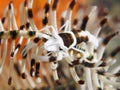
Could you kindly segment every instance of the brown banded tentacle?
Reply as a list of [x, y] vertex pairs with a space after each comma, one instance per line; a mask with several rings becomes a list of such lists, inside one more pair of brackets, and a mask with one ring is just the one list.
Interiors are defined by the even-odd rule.
[[14, 68], [16, 72], [18, 75], [19, 76], [21, 76], [21, 73], [20, 68], [18, 63], [14, 63]]
[[4, 24], [6, 18], [4, 16], [1, 20], [2, 24]]
[[101, 61], [103, 62], [97, 66], [99, 67], [103, 67], [107, 66], [107, 63], [105, 61]]
[[59, 0], [54, 0], [52, 7], [52, 10], [56, 10], [57, 6]]
[[41, 82], [40, 73], [40, 69], [41, 65], [40, 67], [40, 61], [37, 61], [35, 67], [35, 77], [37, 81], [37, 82]]
[[102, 43], [104, 43], [102, 44], [106, 46], [112, 38], [113, 38], [118, 35], [119, 35], [120, 32], [118, 31], [116, 32], [115, 32], [111, 34], [104, 38]]
[[[10, 79], [11, 81], [12, 79], [12, 74], [13, 72], [12, 73], [14, 64], [15, 60], [15, 57], [12, 56], [14, 56], [15, 42], [16, 37], [17, 39], [18, 33], [16, 30], [19, 30], [18, 29], [15, 18], [14, 13], [14, 9], [13, 4], [14, 3], [10, 2], [9, 7], [8, 20], [8, 25], [9, 23], [8, 28], [10, 30], [9, 33], [12, 40], [10, 52], [11, 53], [10, 56], [10, 71], [8, 83]], [[11, 30], [12, 28], [13, 30]], [[9, 82], [9, 84], [10, 84], [10, 83]], [[14, 29], [15, 29], [15, 30], [14, 30]]]
[[110, 54], [110, 55], [113, 59], [116, 55], [117, 54], [120, 52], [120, 46], [119, 46], [113, 50]]
[[28, 0], [28, 5], [27, 14], [28, 20], [32, 29], [32, 30], [37, 31], [38, 31], [38, 29], [35, 24], [33, 18], [33, 14], [32, 10], [33, 0]]
[[21, 77], [24, 79], [26, 79], [27, 76], [25, 72], [26, 66], [27, 52], [23, 57], [22, 55], [23, 61], [22, 59], [21, 70]]
[[[49, 59], [50, 65], [51, 68], [53, 73], [53, 77], [56, 83], [58, 84], [60, 84], [59, 79], [57, 70], [58, 66], [57, 58], [58, 57], [54, 56], [51, 55]], [[59, 82], [59, 83], [58, 83], [58, 82]]]
[[4, 31], [0, 31], [0, 38], [1, 40], [4, 35]]
[[28, 18], [33, 18], [32, 8], [31, 10], [29, 7], [28, 12]]
[[82, 23], [80, 27], [81, 30], [85, 31], [86, 30], [86, 26], [89, 19], [88, 15], [87, 17], [86, 15], [83, 19]]
[[76, 71], [75, 68], [76, 65], [80, 64], [79, 59], [78, 60], [74, 60], [70, 57], [72, 56], [68, 56], [64, 59], [68, 62], [70, 73], [75, 81], [77, 83], [81, 85], [82, 85], [86, 84], [84, 82], [84, 80], [80, 79], [79, 76], [78, 76]]
[[115, 57], [120, 51], [120, 46], [119, 46], [113, 50], [108, 57], [105, 62], [107, 66], [110, 66], [114, 64], [115, 62], [116, 64], [116, 60]]
[[[32, 50], [31, 55], [33, 59], [32, 58], [31, 67], [32, 71], [31, 74], [32, 76], [32, 72], [34, 74], [33, 77], [34, 75], [36, 79], [39, 83], [40, 81], [40, 61], [36, 61], [36, 59], [34, 59], [34, 55], [38, 55], [38, 49], [40, 48], [37, 47], [33, 47]], [[34, 40], [34, 43], [38, 43], [40, 39], [41, 38], [36, 37]], [[32, 64], [32, 62], [33, 62], [33, 63]]]
[[8, 85], [11, 85], [12, 83], [12, 77], [9, 77], [8, 81]]
[[96, 54], [97, 52], [97, 56], [98, 60], [101, 60], [102, 56], [104, 52], [105, 48], [110, 41], [116, 36], [118, 36], [120, 33], [119, 31], [117, 31], [113, 33], [104, 38], [103, 39], [100, 46], [98, 48]]
[[[60, 20], [60, 26], [62, 27], [65, 23], [65, 18], [62, 16]], [[61, 30], [63, 31], [65, 29], [64, 26]]]
[[36, 67], [35, 76], [37, 79], [40, 75], [40, 62], [36, 62]]
[[107, 18], [103, 18], [100, 22], [100, 26], [103, 27], [107, 22]]
[[[21, 26], [24, 26], [27, 21], [28, 23], [28, 12], [27, 11], [28, 9], [27, 4], [28, 6], [28, 2], [29, 1], [25, 0], [24, 3], [23, 2], [20, 6], [20, 22]], [[23, 16], [24, 14], [24, 18]]]
[[50, 4], [47, 2], [44, 7], [44, 16], [42, 20], [43, 27], [44, 25], [45, 27], [48, 23], [48, 15], [50, 8]]
[[102, 45], [107, 45], [111, 39], [120, 34], [120, 32], [118, 31], [114, 33], [109, 35], [108, 36], [104, 38], [102, 43], [104, 44]]
[[3, 15], [2, 19], [1, 20], [2, 24], [4, 24], [6, 20], [6, 19], [8, 16], [9, 11], [10, 7], [9, 9], [10, 6], [11, 8], [10, 3], [12, 3], [11, 1], [7, 7], [6, 7], [4, 12]]
[[72, 26], [70, 25], [72, 25], [71, 20], [72, 22], [72, 11], [76, 3], [76, 0], [72, 0], [70, 3], [66, 13], [65, 19], [65, 23], [66, 21], [70, 21], [68, 22], [69, 26], [66, 28], [64, 29], [67, 31], [71, 31], [72, 30]]
[[[78, 76], [75, 70], [75, 68], [76, 62], [75, 64], [73, 60], [72, 64], [69, 64], [69, 66], [70, 72], [76, 83], [81, 84], [79, 85], [84, 85], [85, 84], [84, 80], [81, 80]], [[78, 63], [77, 62], [77, 64], [78, 64]]]
[[35, 74], [35, 59], [31, 59], [30, 68], [30, 75], [33, 77]]
[[78, 19], [76, 17], [73, 21], [72, 26], [73, 30], [76, 30], [78, 22]]
[[58, 32], [57, 22], [56, 11], [58, 3], [59, 0], [54, 0], [50, 14], [51, 16], [50, 17], [51, 21], [51, 25], [55, 28], [56, 32]]
[[71, 20], [72, 11], [76, 3], [76, 0], [72, 0], [69, 5], [66, 17], [66, 19]]
[[33, 18], [32, 9], [28, 9], [28, 17], [32, 30], [37, 31], [38, 30], [34, 22]]
[[95, 35], [98, 36], [100, 32], [102, 29], [102, 28], [107, 22], [108, 21], [106, 17], [102, 19], [99, 23], [99, 27]]
[[72, 0], [69, 6], [70, 9], [72, 10], [74, 7], [76, 3], [76, 1], [74, 0]]
[[18, 28], [21, 30], [23, 30], [25, 27], [25, 25], [22, 25]]
[[74, 26], [78, 24], [78, 19], [76, 17], [73, 22], [73, 24]]
[[8, 14], [8, 29], [11, 30], [12, 28], [12, 23], [14, 23], [10, 20], [12, 20], [13, 13], [14, 15], [12, 8], [13, 10], [13, 2], [10, 2], [8, 6], [8, 12], [7, 10]]

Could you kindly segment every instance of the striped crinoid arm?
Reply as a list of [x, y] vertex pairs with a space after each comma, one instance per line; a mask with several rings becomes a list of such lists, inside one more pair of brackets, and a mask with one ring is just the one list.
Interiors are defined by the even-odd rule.
[[[0, 80], [0, 89], [36, 89], [40, 90], [49, 89], [63, 89], [68, 90], [72, 88], [72, 90], [76, 89], [81, 90], [115, 90], [120, 88], [120, 83], [119, 79], [120, 75], [120, 66], [115, 66], [117, 62], [116, 55], [120, 52], [120, 48], [119, 46], [115, 49], [107, 56], [106, 51], [107, 46], [115, 37], [119, 37], [120, 33], [120, 29], [108, 35], [101, 36], [101, 33], [105, 32], [101, 30], [103, 30], [105, 26], [109, 27], [110, 17], [109, 15], [99, 17], [99, 12], [97, 6], [87, 6], [89, 7], [84, 6], [86, 0], [65, 0], [63, 5], [63, 0], [49, 0], [43, 1], [44, 5], [42, 5], [42, 11], [39, 11], [39, 6], [37, 9], [37, 14], [34, 10], [34, 3], [42, 1], [32, 0], [26, 0], [21, 3], [19, 8], [20, 14], [20, 20], [19, 25], [16, 16], [16, 12], [19, 12], [13, 7], [14, 2], [11, 1], [5, 9], [3, 15], [0, 20]], [[40, 21], [36, 23], [36, 19], [37, 15]], [[82, 6], [82, 1], [84, 3]]]

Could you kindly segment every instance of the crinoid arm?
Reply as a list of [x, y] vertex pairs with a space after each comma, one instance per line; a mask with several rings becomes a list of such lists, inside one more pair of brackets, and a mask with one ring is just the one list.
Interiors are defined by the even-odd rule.
[[[0, 90], [22, 89], [23, 90], [29, 89], [48, 90], [48, 89], [53, 90], [58, 90], [56, 89], [65, 90], [120, 90], [120, 66], [118, 63], [118, 58], [116, 58], [120, 51], [120, 45], [117, 46], [117, 48], [113, 49], [111, 53], [106, 53], [108, 48], [107, 46], [111, 43], [113, 39], [120, 36], [120, 30], [115, 30], [109, 34], [106, 34], [104, 30], [105, 27], [109, 27], [110, 29], [114, 29], [109, 22], [110, 22], [111, 15], [101, 16], [100, 18], [99, 14], [100, 12], [97, 6], [88, 6], [81, 5], [82, 1], [78, 4], [79, 0], [63, 0], [65, 1], [59, 0], [47, 0], [43, 1], [39, 0], [26, 0], [21, 3], [19, 8], [20, 14], [20, 21], [17, 17], [18, 10], [14, 6], [14, 2], [12, 0], [6, 8], [3, 13], [3, 18], [0, 13]], [[34, 7], [39, 5], [41, 1], [43, 3], [40, 7], [44, 8], [39, 11], [39, 7]], [[66, 3], [63, 5], [61, 4]]]

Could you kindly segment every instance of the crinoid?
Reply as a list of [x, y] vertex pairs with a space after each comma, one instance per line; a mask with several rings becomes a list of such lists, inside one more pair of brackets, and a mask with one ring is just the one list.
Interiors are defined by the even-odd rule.
[[[80, 90], [113, 90], [120, 89], [120, 84], [119, 80], [120, 72], [120, 66], [116, 66], [113, 68], [111, 68], [117, 61], [115, 57], [120, 51], [120, 46], [113, 50], [110, 55], [106, 57], [104, 56], [106, 47], [111, 40], [115, 37], [120, 35], [120, 30], [118, 30], [109, 35], [106, 35], [101, 37], [100, 34], [102, 28], [109, 23], [109, 16], [98, 17], [98, 11], [97, 6], [92, 6], [87, 10], [83, 7], [77, 7], [77, 9], [74, 13], [74, 10], [77, 0], [70, 0], [68, 7], [61, 15], [60, 19], [57, 18], [57, 7], [59, 3], [59, 0], [48, 0], [44, 7], [44, 14], [42, 20], [43, 27], [40, 29], [37, 28], [33, 19], [32, 5], [34, 0], [25, 0], [25, 2], [21, 4], [20, 9], [20, 21], [21, 23], [19, 28], [18, 28], [15, 17], [14, 12], [13, 2], [10, 2], [8, 6], [6, 7], [3, 18], [1, 18], [0, 23], [0, 54], [1, 58], [0, 69], [0, 82], [3, 87], [4, 88], [9, 86], [5, 85], [6, 78], [8, 81], [8, 85], [12, 85], [16, 89], [24, 89], [28, 88], [32, 89], [34, 88], [39, 89], [43, 87], [50, 87], [50, 89], [55, 89], [55, 82], [62, 87], [67, 87], [69, 81], [73, 78], [73, 84], [72, 82], [73, 87], [78, 86]], [[6, 59], [9, 63], [5, 64]], [[59, 21], [61, 21], [59, 26]], [[6, 25], [7, 22], [7, 27]]]

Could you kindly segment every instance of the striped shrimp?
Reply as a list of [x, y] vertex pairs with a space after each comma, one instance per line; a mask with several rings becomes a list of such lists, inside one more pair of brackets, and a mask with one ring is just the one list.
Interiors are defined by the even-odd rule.
[[[3, 18], [0, 21], [0, 37], [1, 43], [0, 50], [4, 50], [1, 57], [0, 70], [0, 74], [2, 74], [8, 52], [8, 44], [9, 40], [11, 40], [11, 44], [9, 53], [10, 57], [10, 66], [8, 84], [10, 85], [12, 84], [13, 76], [13, 67], [15, 66], [17, 70], [16, 70], [19, 75], [20, 76], [24, 79], [28, 79], [29, 82], [32, 88], [36, 86], [34, 82], [31, 78], [35, 77], [37, 82], [41, 82], [40, 72], [40, 68], [41, 62], [44, 62], [49, 63], [50, 67], [52, 71], [53, 78], [57, 84], [61, 85], [61, 82], [58, 73], [59, 62], [61, 62], [64, 60], [67, 62], [69, 69], [71, 75], [75, 81], [75, 82], [79, 84], [81, 90], [110, 90], [115, 89], [115, 90], [120, 88], [120, 84], [117, 80], [118, 77], [119, 79], [120, 74], [119, 69], [120, 71], [120, 67], [118, 66], [110, 70], [112, 65], [114, 65], [116, 62], [115, 56], [119, 53], [120, 49], [120, 47], [118, 47], [114, 50], [111, 52], [110, 56], [104, 59], [103, 55], [108, 44], [113, 38], [120, 35], [120, 31], [116, 31], [113, 33], [105, 37], [104, 38], [99, 36], [101, 30], [108, 22], [108, 18], [104, 17], [99, 21], [97, 28], [92, 28], [95, 30], [91, 31], [90, 32], [89, 28], [92, 22], [96, 20], [93, 19], [97, 19], [97, 7], [95, 6], [94, 5], [88, 15], [84, 15], [82, 22], [79, 22], [79, 15], [75, 17], [76, 18], [72, 21], [72, 17], [74, 8], [77, 2], [76, 0], [72, 0], [69, 5], [67, 10], [62, 14], [61, 19], [61, 24], [60, 28], [59, 28], [57, 20], [57, 15], [56, 13], [59, 0], [48, 0], [45, 5], [44, 8], [44, 16], [42, 20], [43, 28], [39, 30], [35, 24], [33, 18], [32, 8], [33, 0], [26, 0], [25, 2], [21, 4], [20, 9], [20, 18], [21, 24], [19, 29], [17, 25], [14, 14], [13, 2], [10, 2], [8, 6], [5, 11]], [[17, 63], [16, 57], [18, 52], [20, 51], [22, 58], [17, 66], [15, 63]], [[83, 69], [83, 71], [80, 76], [77, 74], [76, 67], [79, 66]], [[26, 40], [26, 44], [25, 42], [24, 48], [20, 49], [24, 40], [25, 38]], [[7, 21], [7, 31], [4, 27], [5, 21]], [[26, 69], [29, 68], [29, 74], [31, 75], [28, 75], [28, 70]], [[29, 65], [27, 68], [27, 63]], [[18, 41], [16, 40], [19, 39]]]

